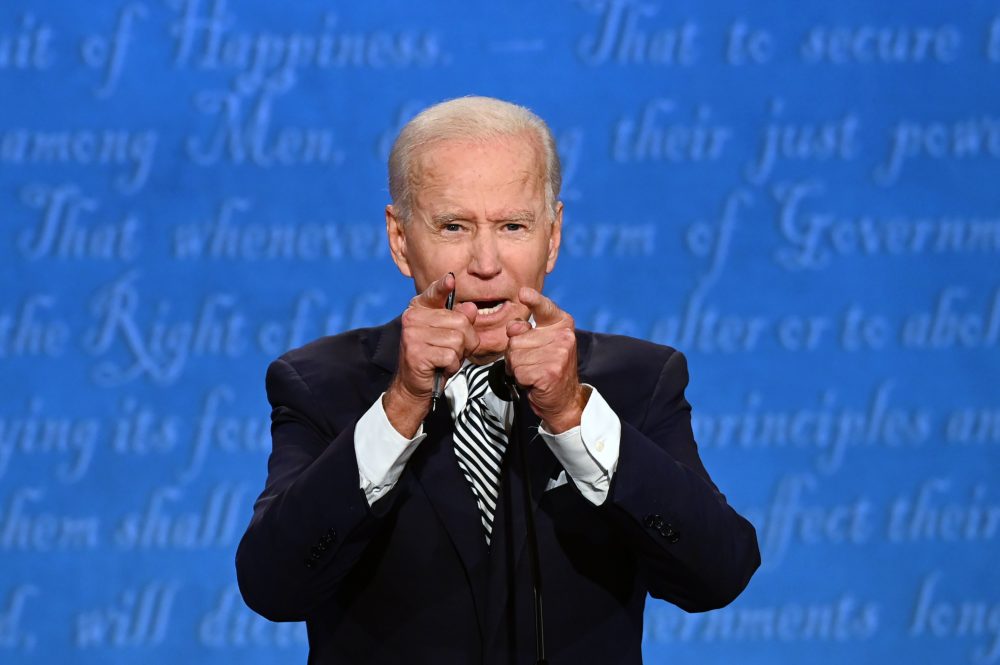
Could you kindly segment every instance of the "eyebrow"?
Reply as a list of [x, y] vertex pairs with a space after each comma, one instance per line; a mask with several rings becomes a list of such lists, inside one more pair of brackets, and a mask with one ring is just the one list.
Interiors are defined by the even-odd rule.
[[460, 213], [448, 212], [433, 214], [432, 219], [433, 223], [437, 225], [444, 225], [459, 221], [466, 219], [466, 217]]
[[515, 210], [506, 212], [499, 216], [491, 219], [490, 221], [499, 222], [534, 222], [535, 218], [534, 212], [530, 210]]
[[[505, 211], [495, 216], [489, 218], [489, 222], [534, 222], [535, 218], [535, 213], [529, 209], [519, 210]], [[437, 225], [443, 225], [453, 223], [457, 221], [469, 221], [474, 216], [458, 212], [442, 212], [432, 216], [432, 221]]]

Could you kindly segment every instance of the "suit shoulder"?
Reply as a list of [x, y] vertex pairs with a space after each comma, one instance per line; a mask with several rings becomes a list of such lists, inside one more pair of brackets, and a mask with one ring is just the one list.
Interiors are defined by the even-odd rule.
[[631, 371], [642, 370], [648, 371], [653, 370], [658, 371], [673, 355], [681, 353], [675, 348], [641, 339], [622, 335], [595, 332], [583, 330], [577, 330], [580, 340], [588, 345], [587, 352], [587, 364], [600, 368], [610, 365]]
[[635, 338], [619, 335], [580, 331], [578, 350], [586, 343], [587, 348], [581, 358], [580, 380], [595, 386], [620, 417], [638, 426], [645, 418], [650, 400], [658, 390], [665, 369], [671, 380], [681, 386], [687, 383], [686, 365], [680, 352], [671, 347]]
[[298, 347], [287, 351], [278, 358], [297, 368], [301, 366], [318, 362], [325, 363], [337, 363], [344, 362], [351, 364], [371, 359], [375, 353], [383, 334], [391, 328], [395, 321], [383, 325], [353, 329], [336, 334], [318, 338]]
[[372, 362], [378, 353], [385, 354], [384, 346], [394, 346], [398, 343], [391, 340], [391, 332], [396, 321], [384, 325], [354, 329], [337, 334], [322, 337], [286, 352], [272, 363], [272, 367], [284, 363], [291, 367], [310, 387], [329, 386], [341, 380], [350, 381], [360, 375], [368, 375], [374, 368]]

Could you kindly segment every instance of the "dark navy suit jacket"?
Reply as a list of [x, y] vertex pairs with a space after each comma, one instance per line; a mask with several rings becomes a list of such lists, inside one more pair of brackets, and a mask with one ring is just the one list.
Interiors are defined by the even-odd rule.
[[395, 487], [370, 508], [361, 489], [353, 439], [356, 422], [388, 386], [397, 366], [400, 326], [398, 319], [386, 325], [323, 338], [283, 355], [268, 368], [266, 384], [272, 408], [272, 450], [266, 484], [235, 557], [240, 588], [247, 605], [272, 621], [307, 621], [311, 663], [489, 664], [534, 663], [535, 642], [530, 563], [526, 548], [524, 482], [531, 485], [544, 591], [547, 651], [551, 665], [638, 663], [646, 593], [694, 612], [723, 607], [739, 594], [760, 562], [754, 528], [728, 505], [702, 465], [693, 438], [684, 390], [688, 380], [685, 358], [673, 349], [629, 338], [577, 331], [580, 380], [596, 387], [622, 421], [620, 459], [606, 503], [595, 507], [570, 482], [544, 492], [562, 468], [535, 430], [540, 422], [523, 401], [518, 407], [520, 437], [526, 444], [530, 478], [523, 477], [510, 449], [505, 459], [492, 547], [486, 545], [472, 492], [454, 457], [449, 410], [440, 408], [425, 421], [426, 435]]

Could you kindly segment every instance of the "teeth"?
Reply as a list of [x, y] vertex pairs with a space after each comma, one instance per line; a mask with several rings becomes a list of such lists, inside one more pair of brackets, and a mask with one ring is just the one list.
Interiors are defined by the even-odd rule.
[[478, 309], [478, 315], [482, 316], [487, 315], [494, 313], [500, 309], [501, 309], [504, 303], [502, 302], [494, 306], [483, 309]]

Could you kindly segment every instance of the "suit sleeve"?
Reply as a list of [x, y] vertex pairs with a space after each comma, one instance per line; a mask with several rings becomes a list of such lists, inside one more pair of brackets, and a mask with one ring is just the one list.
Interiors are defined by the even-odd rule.
[[271, 621], [301, 621], [332, 595], [337, 585], [361, 555], [378, 526], [378, 517], [392, 505], [392, 492], [371, 508], [360, 485], [354, 442], [354, 421], [340, 431], [333, 431], [305, 381], [290, 363], [280, 358], [269, 366], [266, 381], [268, 399], [272, 406], [271, 420], [272, 448], [265, 487], [254, 506], [253, 516], [236, 553], [237, 579], [246, 605]]
[[618, 522], [632, 544], [651, 595], [671, 602], [688, 611], [704, 611], [725, 606], [739, 595], [760, 563], [760, 555], [754, 527], [730, 506], [711, 480], [699, 457], [691, 428], [690, 407], [683, 394], [688, 380], [686, 360], [680, 352], [673, 351], [665, 361], [650, 399], [645, 418], [638, 426], [623, 421], [618, 465], [605, 506], [611, 518]]

